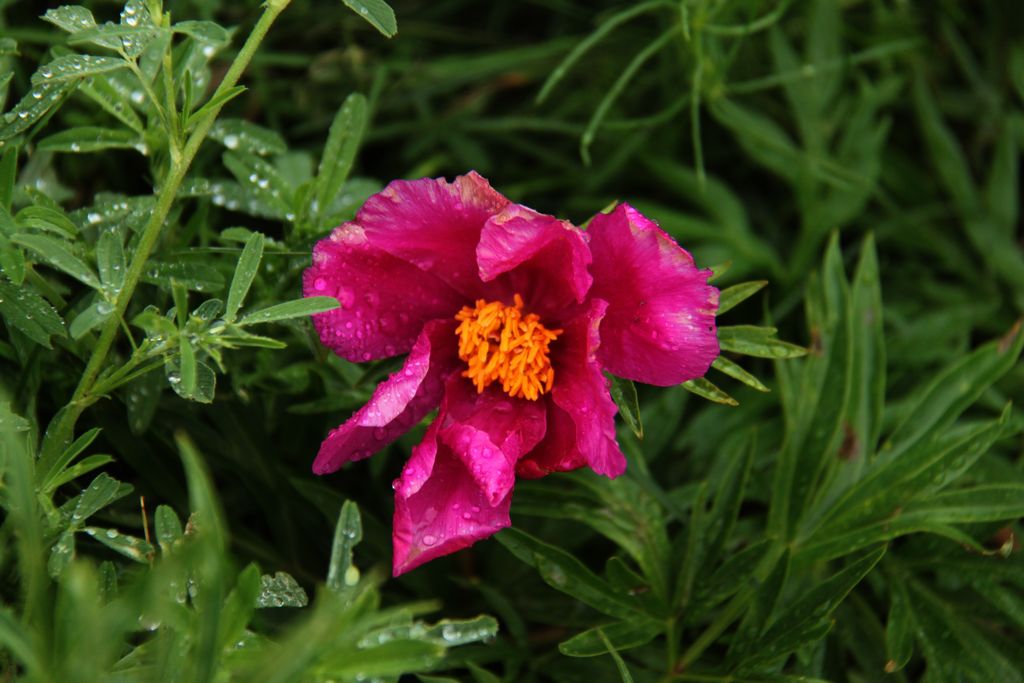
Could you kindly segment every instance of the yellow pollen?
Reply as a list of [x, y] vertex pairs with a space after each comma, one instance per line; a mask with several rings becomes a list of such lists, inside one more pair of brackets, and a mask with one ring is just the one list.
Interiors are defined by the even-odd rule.
[[503, 390], [510, 396], [535, 400], [552, 388], [555, 374], [549, 359], [549, 345], [562, 333], [561, 329], [549, 330], [542, 325], [536, 313], [523, 314], [523, 299], [516, 293], [512, 307], [497, 301], [477, 300], [474, 308], [466, 306], [454, 317], [460, 323], [456, 330], [459, 340], [459, 357], [469, 366], [461, 375], [470, 379], [480, 393], [492, 383], [500, 381]]

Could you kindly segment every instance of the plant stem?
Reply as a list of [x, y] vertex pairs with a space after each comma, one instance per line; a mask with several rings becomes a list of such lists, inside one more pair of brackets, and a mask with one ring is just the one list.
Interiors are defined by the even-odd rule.
[[[63, 450], [71, 440], [77, 420], [81, 414], [98, 397], [90, 394], [102, 370], [120, 325], [149, 258], [159, 238], [180, 186], [194, 158], [223, 106], [222, 101], [199, 124], [189, 137], [179, 158], [171, 160], [171, 167], [159, 191], [153, 212], [144, 229], [126, 274], [124, 284], [117, 298], [113, 314], [109, 317], [91, 354], [81, 378], [67, 406], [57, 414], [47, 431], [40, 456], [41, 464], [48, 466]], [[291, 0], [268, 0], [262, 14], [211, 99], [216, 102], [221, 95], [234, 87], [277, 17], [289, 4]], [[174, 130], [168, 130], [169, 135], [174, 135]]]

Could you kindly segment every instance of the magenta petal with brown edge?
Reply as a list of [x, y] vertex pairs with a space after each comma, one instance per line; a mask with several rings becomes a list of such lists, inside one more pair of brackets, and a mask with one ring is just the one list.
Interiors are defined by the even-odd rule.
[[620, 204], [609, 214], [596, 214], [588, 227], [594, 279], [591, 296], [608, 301], [608, 307], [600, 327], [601, 342], [597, 355], [602, 365], [613, 374], [627, 379], [660, 386], [672, 386], [704, 375], [719, 352], [715, 320], [719, 291], [706, 283], [712, 271], [697, 269], [691, 256], [653, 222], [627, 204]]
[[344, 423], [333, 430], [322, 443], [313, 465], [314, 474], [326, 474], [336, 471], [348, 462], [363, 459], [382, 449], [416, 424], [441, 402], [445, 380], [458, 369], [458, 360], [450, 340], [454, 335], [454, 321], [440, 320], [427, 323], [402, 367], [379, 385], [370, 400]]
[[370, 244], [414, 265], [444, 281], [465, 297], [472, 299], [480, 294], [481, 284], [476, 262], [476, 248], [483, 225], [509, 203], [508, 199], [494, 190], [486, 180], [473, 171], [449, 183], [443, 178], [392, 182], [382, 191], [370, 197], [357, 214], [356, 222], [363, 228]]
[[438, 278], [369, 244], [362, 228], [353, 222], [334, 228], [329, 237], [318, 242], [314, 248], [312, 265], [303, 273], [304, 296], [330, 296], [338, 299], [341, 307], [312, 316], [322, 342], [340, 356], [354, 362], [363, 362], [408, 353], [428, 320], [451, 317], [464, 299]]

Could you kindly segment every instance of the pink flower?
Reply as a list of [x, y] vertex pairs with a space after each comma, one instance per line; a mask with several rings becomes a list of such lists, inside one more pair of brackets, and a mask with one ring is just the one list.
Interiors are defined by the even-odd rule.
[[349, 361], [369, 361], [408, 353], [404, 366], [379, 385], [369, 402], [325, 438], [312, 468], [323, 475], [379, 451], [438, 407], [440, 411], [395, 482], [394, 572], [396, 576], [434, 558], [462, 549], [510, 525], [509, 510], [515, 476], [534, 478], [585, 466], [614, 479], [627, 465], [616, 441], [613, 404], [604, 372], [649, 384], [669, 386], [703, 375], [719, 352], [714, 323], [719, 291], [706, 283], [711, 271], [696, 269], [692, 257], [651, 221], [627, 204], [593, 218], [587, 231], [509, 201], [473, 171], [449, 184], [443, 179], [396, 181], [367, 200], [354, 221], [340, 226], [315, 246], [312, 265], [304, 274], [304, 295], [335, 296], [342, 307], [313, 316], [321, 341]]

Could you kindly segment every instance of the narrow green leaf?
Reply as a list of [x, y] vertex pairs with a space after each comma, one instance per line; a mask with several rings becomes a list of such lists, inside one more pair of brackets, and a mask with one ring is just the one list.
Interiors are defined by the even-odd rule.
[[338, 308], [341, 304], [333, 297], [307, 297], [307, 298], [291, 301], [271, 306], [249, 314], [243, 317], [238, 324], [243, 326], [245, 325], [260, 324], [282, 320], [308, 316]]
[[98, 454], [84, 458], [80, 461], [68, 467], [54, 476], [49, 482], [46, 492], [49, 493], [66, 484], [114, 461], [113, 457], [109, 455]]
[[189, 399], [195, 395], [197, 376], [195, 352], [186, 335], [180, 335], [179, 340], [180, 362], [179, 382], [172, 382], [172, 385], [179, 394]]
[[13, 237], [11, 241], [35, 252], [51, 265], [92, 288], [98, 290], [102, 288], [99, 280], [89, 267], [77, 257], [65, 246], [66, 242], [45, 235], [35, 234], [20, 234]]
[[496, 534], [497, 540], [518, 558], [528, 564], [537, 568], [543, 580], [554, 588], [571, 596], [606, 614], [626, 619], [638, 617], [637, 609], [630, 600], [617, 594], [609, 584], [586, 567], [576, 558], [562, 550], [549, 545], [515, 528], [508, 528]]
[[60, 152], [85, 153], [111, 149], [119, 149], [132, 148], [141, 143], [138, 135], [132, 131], [86, 126], [66, 129], [55, 134], [42, 139], [38, 143], [38, 149], [43, 151]]
[[184, 261], [174, 262], [151, 261], [147, 262], [142, 279], [146, 283], [155, 284], [167, 289], [171, 288], [172, 282], [177, 282], [191, 290], [205, 292], [218, 292], [224, 287], [224, 277], [217, 269], [205, 263], [189, 262]]
[[[10, 213], [13, 196], [17, 178], [19, 148], [15, 144], [6, 147], [0, 155], [0, 212]], [[4, 231], [0, 225], [0, 232]]]
[[238, 262], [229, 290], [224, 318], [229, 323], [234, 321], [241, 306], [258, 271], [263, 252], [265, 240], [261, 233], [252, 233], [246, 242]]
[[37, 470], [40, 488], [45, 491], [49, 489], [51, 480], [64, 469], [92, 444], [101, 431], [101, 428], [93, 428], [88, 430], [81, 435], [61, 453], [57, 460], [44, 472], [41, 467]]
[[665, 0], [650, 0], [625, 9], [611, 16], [581, 42], [575, 46], [550, 74], [538, 93], [536, 100], [538, 104], [542, 103], [554, 88], [565, 76], [572, 67], [593, 47], [617, 27], [635, 17], [668, 4]]
[[638, 439], [643, 439], [643, 430], [636, 386], [632, 381], [620, 378], [609, 374], [610, 383], [609, 388], [611, 396], [619, 409], [620, 414]]
[[78, 86], [79, 91], [87, 96], [137, 134], [135, 139], [136, 145], [141, 145], [145, 127], [140, 118], [135, 112], [129, 93], [112, 85], [111, 79], [101, 76], [87, 79]]
[[913, 653], [914, 634], [916, 629], [915, 621], [907, 591], [903, 583], [899, 581], [891, 581], [890, 606], [886, 626], [885, 637], [887, 657], [885, 672], [890, 673], [903, 669], [910, 659]]
[[777, 359], [801, 357], [807, 354], [807, 349], [775, 338], [776, 328], [744, 325], [720, 326], [717, 331], [721, 350], [750, 356]]
[[346, 99], [333, 119], [317, 172], [313, 215], [317, 217], [325, 216], [333, 202], [340, 193], [351, 171], [354, 161], [367, 127], [368, 107], [365, 97], [358, 93], [352, 93]]
[[116, 297], [123, 285], [126, 269], [126, 261], [121, 236], [116, 230], [103, 230], [100, 234], [96, 248], [96, 257], [100, 280], [106, 290], [112, 297]]
[[45, 85], [58, 84], [121, 69], [128, 67], [128, 63], [120, 58], [94, 56], [90, 55], [71, 54], [58, 57], [38, 69], [32, 76], [33, 85]]
[[219, 142], [230, 150], [239, 151], [260, 156], [284, 154], [287, 150], [286, 141], [276, 132], [243, 119], [219, 118], [210, 129], [209, 137]]
[[64, 97], [73, 87], [73, 82], [60, 82], [35, 85], [15, 106], [12, 110], [2, 116], [0, 128], [0, 141], [6, 141], [22, 133], [35, 124], [62, 101]]
[[105, 473], [101, 473], [91, 482], [89, 486], [78, 498], [70, 519], [71, 527], [77, 528], [86, 520], [94, 514], [119, 499], [131, 493], [133, 489], [131, 485], [120, 482]]
[[574, 657], [591, 657], [598, 656], [645, 645], [664, 631], [664, 623], [648, 618], [642, 617], [590, 629], [559, 643], [558, 648], [563, 655]]
[[210, 21], [198, 21], [190, 20], [175, 23], [172, 28], [175, 33], [180, 33], [191, 37], [202, 42], [214, 45], [226, 45], [230, 40], [230, 35], [228, 31], [217, 23]]
[[78, 228], [72, 220], [61, 210], [45, 206], [34, 205], [26, 207], [18, 212], [14, 220], [21, 226], [27, 228], [34, 228], [62, 236], [73, 237], [78, 234]]
[[154, 529], [156, 538], [162, 553], [166, 555], [170, 552], [176, 543], [180, 542], [183, 537], [183, 530], [180, 520], [174, 510], [166, 505], [159, 505], [156, 510], [154, 516]]
[[397, 32], [397, 23], [393, 9], [383, 0], [343, 0], [344, 4], [354, 11], [386, 37], [390, 38], [395, 36]]
[[1019, 321], [1003, 338], [985, 344], [969, 354], [958, 359], [945, 369], [934, 376], [923, 390], [913, 392], [914, 400], [905, 416], [883, 445], [882, 455], [886, 459], [893, 459], [917, 444], [921, 444], [953, 422], [965, 410], [990, 386], [1014, 366], [1024, 347], [1024, 335]]
[[682, 384], [683, 388], [692, 393], [713, 402], [731, 406], [738, 406], [738, 402], [711, 382], [704, 378], [698, 378], [686, 381]]
[[128, 558], [140, 563], [147, 563], [152, 556], [154, 551], [153, 547], [143, 539], [120, 532], [114, 529], [105, 529], [94, 527], [86, 527], [82, 531], [109, 548]]
[[66, 336], [65, 322], [56, 311], [33, 287], [12, 285], [0, 277], [0, 314], [7, 323], [20, 331], [33, 341], [47, 348], [51, 348], [50, 341], [51, 336]]
[[722, 290], [719, 295], [719, 306], [716, 315], [719, 316], [730, 310], [762, 289], [768, 284], [768, 280], [761, 280], [741, 283]]
[[362, 539], [362, 524], [358, 506], [350, 500], [346, 500], [341, 509], [335, 530], [326, 583], [328, 588], [337, 592], [343, 592], [353, 587], [358, 583], [360, 576], [359, 570], [354, 566], [352, 554], [354, 548]]
[[719, 355], [712, 363], [712, 367], [758, 391], [765, 392], [771, 391], [759, 379], [734, 362], [723, 356]]
[[92, 330], [103, 324], [110, 316], [114, 310], [111, 304], [103, 300], [99, 300], [82, 310], [71, 322], [68, 329], [71, 338], [77, 340], [81, 338]]
[[752, 656], [746, 659], [743, 664], [744, 668], [752, 666], [756, 663], [772, 661], [789, 654], [814, 639], [820, 638], [831, 626], [830, 616], [847, 595], [878, 562], [885, 553], [884, 547], [871, 552], [851, 563], [841, 571], [805, 592], [791, 605], [783, 610], [754, 648]]

